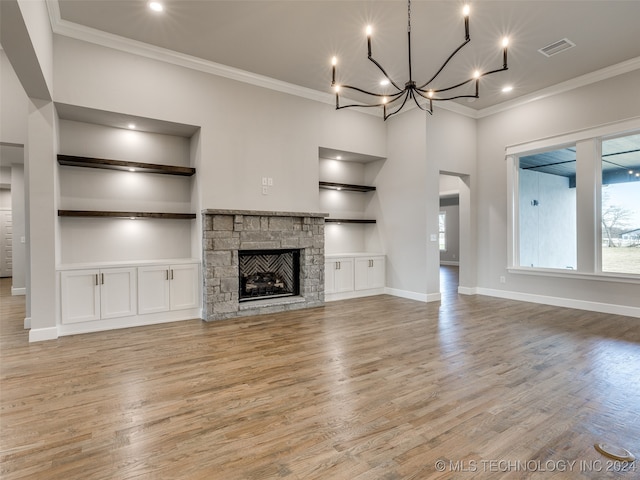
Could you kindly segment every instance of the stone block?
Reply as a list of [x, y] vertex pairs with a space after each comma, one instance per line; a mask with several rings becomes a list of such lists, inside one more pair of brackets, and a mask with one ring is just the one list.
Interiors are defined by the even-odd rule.
[[238, 265], [234, 266], [218, 266], [214, 267], [214, 277], [217, 277], [221, 279], [226, 278], [235, 277], [237, 278], [239, 274], [238, 271]]
[[[239, 288], [239, 281], [238, 277], [234, 278], [228, 277], [223, 279], [222, 278], [220, 287], [221, 291], [226, 293], [229, 292], [237, 292]], [[228, 300], [231, 300], [231, 297], [229, 295]]]
[[224, 302], [217, 302], [213, 304], [213, 310], [214, 314], [226, 313], [237, 312], [238, 308], [237, 302], [229, 301]]
[[205, 266], [209, 267], [210, 266], [214, 267], [231, 265], [231, 251], [209, 251], [205, 253]]
[[213, 215], [213, 230], [220, 230], [233, 231], [233, 215]]
[[203, 222], [203, 231], [208, 231], [212, 230], [212, 226], [213, 224], [211, 215], [204, 215]]
[[238, 250], [240, 243], [240, 238], [221, 238], [214, 240], [214, 245], [213, 250]]
[[261, 222], [260, 221], [260, 217], [256, 216], [250, 216], [244, 215], [243, 218], [243, 231], [259, 231]]

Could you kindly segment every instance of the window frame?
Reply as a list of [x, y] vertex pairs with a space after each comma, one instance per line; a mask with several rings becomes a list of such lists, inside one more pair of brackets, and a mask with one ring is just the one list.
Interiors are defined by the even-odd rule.
[[[448, 250], [447, 233], [447, 213], [448, 212], [440, 210], [438, 215], [439, 217], [439, 223], [438, 240], [440, 245], [440, 235], [444, 235], [444, 248], [439, 248], [440, 253], [441, 252], [447, 252]], [[440, 221], [440, 217], [443, 216], [445, 220], [441, 223]], [[440, 226], [441, 224], [443, 225], [443, 229], [441, 231]]]
[[[601, 249], [602, 227], [601, 223], [602, 205], [602, 181], [601, 148], [603, 140], [629, 135], [640, 132], [640, 117], [633, 118], [554, 136], [546, 137], [527, 142], [506, 146], [505, 155], [507, 174], [507, 230], [508, 236], [507, 269], [509, 273], [570, 278], [583, 278], [640, 284], [640, 275], [602, 271], [602, 253]], [[566, 147], [568, 145], [577, 145], [576, 173], [578, 237], [577, 252], [577, 270], [520, 266], [519, 261], [519, 179], [518, 158], [523, 156]], [[589, 235], [580, 235], [586, 231]]]

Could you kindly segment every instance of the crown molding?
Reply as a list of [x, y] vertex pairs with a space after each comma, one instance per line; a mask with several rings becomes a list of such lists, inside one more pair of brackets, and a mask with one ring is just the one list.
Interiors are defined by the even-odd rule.
[[569, 91], [591, 84], [640, 69], [640, 56], [575, 78], [569, 80], [511, 100], [489, 107], [477, 111], [475, 118], [479, 119], [533, 102]]
[[105, 32], [61, 19], [58, 0], [47, 0], [50, 20], [53, 33], [56, 34], [156, 60], [257, 86], [293, 95], [328, 104], [334, 104], [335, 99], [332, 94], [318, 91], [304, 87], [217, 63], [138, 41]]
[[[129, 53], [249, 84], [331, 105], [335, 105], [335, 97], [332, 93], [322, 92], [250, 72], [199, 58], [105, 32], [61, 19], [58, 0], [46, 0], [53, 33]], [[478, 110], [453, 102], [438, 102], [437, 107], [475, 119], [479, 119], [515, 108], [539, 100], [636, 70], [640, 69], [640, 56], [624, 62], [589, 73], [581, 76], [499, 104]], [[362, 113], [381, 117], [381, 113], [366, 108]], [[417, 107], [410, 107], [406, 111]]]

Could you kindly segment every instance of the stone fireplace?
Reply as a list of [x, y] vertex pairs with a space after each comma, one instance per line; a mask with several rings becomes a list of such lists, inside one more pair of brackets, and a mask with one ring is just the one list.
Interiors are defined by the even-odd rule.
[[208, 321], [320, 306], [324, 304], [324, 218], [327, 214], [208, 209], [203, 211], [203, 271], [204, 277], [203, 318]]

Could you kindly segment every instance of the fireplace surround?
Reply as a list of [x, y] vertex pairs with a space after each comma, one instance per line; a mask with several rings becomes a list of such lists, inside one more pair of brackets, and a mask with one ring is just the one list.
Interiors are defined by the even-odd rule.
[[[209, 321], [320, 306], [324, 304], [324, 219], [329, 214], [319, 213], [230, 210], [208, 209], [202, 211], [203, 225], [203, 318]], [[264, 298], [248, 300], [241, 299], [240, 256], [248, 252], [274, 253], [278, 251], [295, 251], [298, 257], [299, 273], [298, 291], [285, 295], [268, 295]], [[258, 283], [268, 283], [271, 278], [255, 278]]]

